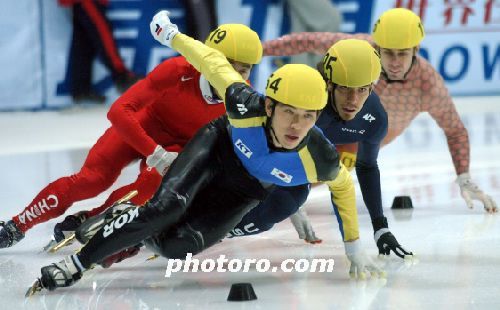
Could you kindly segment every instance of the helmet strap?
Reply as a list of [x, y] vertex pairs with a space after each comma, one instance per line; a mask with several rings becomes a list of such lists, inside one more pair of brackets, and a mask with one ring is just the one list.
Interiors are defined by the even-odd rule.
[[271, 101], [272, 102], [271, 111], [271, 116], [267, 118], [267, 119], [265, 126], [266, 130], [267, 128], [268, 135], [271, 140], [271, 145], [274, 147], [276, 147], [272, 141], [272, 137], [281, 145], [282, 145], [277, 136], [273, 128], [272, 127], [272, 120], [274, 116], [277, 102], [273, 99], [269, 97], [268, 97]]
[[[334, 116], [337, 120], [342, 121], [344, 120], [340, 117], [340, 115], [336, 106], [335, 97], [334, 93], [337, 86], [337, 84], [333, 83], [332, 82], [333, 88], [331, 91], [328, 91], [328, 101], [334, 113]], [[318, 117], [319, 119], [319, 116]]]
[[412, 57], [412, 62], [409, 68], [405, 74], [404, 75], [404, 80], [406, 80], [407, 76], [412, 69], [417, 60], [416, 58], [416, 54], [414, 50], [414, 53]]

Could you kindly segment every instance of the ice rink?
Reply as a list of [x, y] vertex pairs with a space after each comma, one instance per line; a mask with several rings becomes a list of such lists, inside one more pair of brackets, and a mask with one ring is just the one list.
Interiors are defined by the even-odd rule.
[[[387, 279], [350, 280], [342, 242], [325, 187], [314, 188], [306, 205], [317, 235], [325, 241], [319, 245], [309, 245], [298, 239], [295, 230], [288, 220], [277, 225], [273, 230], [256, 236], [225, 240], [195, 258], [217, 258], [222, 254], [229, 258], [267, 258], [276, 266], [288, 258], [298, 259], [333, 258], [336, 264], [331, 273], [259, 272], [253, 267], [248, 273], [214, 272], [177, 273], [169, 278], [165, 277], [166, 259], [145, 260], [152, 254], [144, 249], [139, 255], [107, 269], [97, 268], [90, 271], [74, 287], [43, 293], [25, 300], [24, 293], [40, 273], [40, 267], [59, 260], [78, 248], [74, 245], [55, 254], [39, 253], [48, 241], [56, 219], [40, 225], [29, 231], [24, 240], [12, 248], [0, 250], [0, 309], [305, 309], [500, 309], [500, 214], [488, 215], [478, 203], [473, 210], [467, 208], [454, 181], [456, 177], [443, 133], [428, 115], [420, 115], [406, 132], [392, 144], [382, 149], [379, 158], [381, 172], [384, 208], [391, 230], [400, 243], [417, 254], [413, 261], [404, 261], [392, 255], [388, 259], [379, 260], [368, 213], [357, 188], [361, 238], [369, 255], [386, 269]], [[6, 220], [21, 211], [44, 186], [59, 177], [76, 172], [82, 164], [88, 149], [108, 125], [105, 107], [53, 112], [23, 113], [0, 113], [0, 197], [2, 202], [0, 220]], [[481, 188], [500, 202], [500, 97], [469, 97], [456, 99], [458, 110], [468, 130], [471, 144], [471, 175]], [[226, 302], [231, 283], [251, 282], [259, 299], [247, 302]], [[392, 199], [399, 195], [411, 195], [414, 206], [414, 210], [391, 210]], [[111, 189], [96, 198], [74, 204], [68, 213], [101, 205]], [[135, 178], [137, 169], [136, 165], [128, 168], [112, 189]]]

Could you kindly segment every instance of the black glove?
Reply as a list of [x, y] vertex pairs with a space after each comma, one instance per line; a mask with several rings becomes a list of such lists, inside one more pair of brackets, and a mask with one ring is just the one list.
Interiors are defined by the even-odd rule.
[[373, 226], [375, 231], [374, 236], [375, 241], [379, 250], [379, 255], [390, 255], [391, 250], [399, 257], [404, 259], [406, 255], [413, 255], [413, 253], [405, 250], [399, 243], [393, 234], [389, 231], [386, 217], [382, 217], [372, 221]]
[[[381, 231], [377, 231], [375, 234], [376, 238], [375, 239], [377, 246], [379, 250], [379, 254], [384, 255], [389, 255], [391, 250], [399, 257], [404, 259], [408, 255], [413, 255], [413, 253], [405, 250], [398, 242], [392, 233], [387, 229], [381, 229], [386, 230], [385, 232]], [[377, 232], [382, 232], [377, 239]]]

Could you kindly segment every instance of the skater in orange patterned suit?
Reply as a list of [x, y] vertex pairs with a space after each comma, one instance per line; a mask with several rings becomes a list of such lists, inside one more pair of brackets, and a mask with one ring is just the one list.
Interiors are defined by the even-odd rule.
[[[470, 148], [468, 134], [459, 116], [441, 76], [425, 59], [418, 55], [419, 45], [425, 35], [424, 29], [419, 17], [411, 11], [403, 8], [396, 8], [384, 12], [376, 22], [371, 36], [367, 34], [321, 33], [294, 33], [264, 43], [264, 54], [278, 56], [290, 55], [307, 52], [325, 53], [331, 45], [340, 40], [350, 38], [364, 39], [372, 43], [380, 51], [382, 66], [382, 73], [380, 79], [374, 88], [388, 114], [389, 124], [388, 133], [382, 144], [388, 144], [403, 132], [417, 115], [426, 111], [444, 131], [457, 176], [457, 182], [460, 187], [461, 194], [469, 208], [473, 208], [473, 199], [481, 202], [488, 213], [498, 212], [496, 203], [473, 182], [469, 173], [470, 155]], [[349, 151], [356, 152], [356, 148], [351, 146]], [[350, 158], [356, 155], [351, 154]]]

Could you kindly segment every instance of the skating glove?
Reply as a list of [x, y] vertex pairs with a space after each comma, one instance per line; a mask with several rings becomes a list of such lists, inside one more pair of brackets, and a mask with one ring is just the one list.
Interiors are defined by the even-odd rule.
[[456, 181], [459, 186], [461, 191], [461, 195], [466, 202], [467, 206], [471, 209], [473, 208], [473, 200], [478, 200], [482, 202], [485, 210], [490, 213], [499, 212], [496, 204], [492, 197], [486, 194], [472, 181], [469, 173], [463, 173], [458, 176]]
[[409, 252], [402, 247], [392, 233], [386, 228], [383, 228], [377, 231], [376, 231], [374, 235], [375, 241], [379, 250], [379, 255], [390, 255], [391, 250], [399, 257], [404, 259], [406, 255], [407, 256], [411, 256], [414, 254], [411, 252]]
[[372, 277], [379, 277], [383, 278], [386, 277], [385, 271], [381, 269], [378, 265], [373, 262], [371, 258], [366, 255], [363, 250], [359, 239], [348, 242], [344, 242], [346, 255], [349, 260], [351, 264], [349, 274], [351, 278], [356, 278], [362, 280], [366, 279], [368, 271]]
[[179, 32], [177, 25], [172, 23], [169, 17], [169, 11], [163, 10], [155, 14], [150, 24], [150, 29], [151, 33], [155, 39], [163, 45], [171, 48], [172, 40]]
[[146, 163], [149, 168], [154, 168], [163, 176], [166, 172], [168, 168], [177, 157], [179, 153], [175, 152], [169, 152], [164, 149], [159, 145], [155, 149], [153, 153], [146, 158]]
[[388, 228], [387, 218], [381, 217], [371, 221], [374, 229], [374, 236], [375, 242], [379, 250], [379, 255], [390, 255], [391, 250], [399, 257], [404, 259], [407, 255], [413, 255], [413, 253], [405, 250], [399, 243], [395, 237]]
[[317, 238], [308, 217], [304, 207], [300, 207], [295, 214], [291, 215], [290, 219], [296, 230], [298, 234], [300, 239], [302, 239], [307, 242], [312, 244], [321, 243], [322, 241], [321, 239]]

